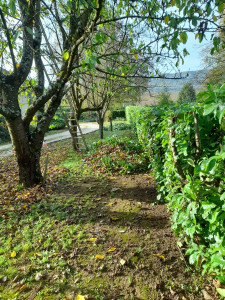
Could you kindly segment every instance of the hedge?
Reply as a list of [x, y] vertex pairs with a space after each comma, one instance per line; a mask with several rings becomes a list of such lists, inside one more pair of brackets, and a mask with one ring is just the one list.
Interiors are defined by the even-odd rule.
[[214, 91], [210, 86], [208, 91], [199, 93], [195, 103], [185, 103], [181, 105], [171, 104], [153, 107], [126, 107], [128, 121], [134, 124], [138, 139], [144, 147], [149, 156], [156, 180], [158, 192], [158, 201], [166, 201], [172, 213], [172, 227], [179, 238], [179, 244], [186, 247], [186, 253], [189, 257], [189, 263], [202, 266], [203, 273], [208, 272], [215, 275], [221, 282], [225, 283], [225, 232], [224, 228], [225, 222], [225, 175], [224, 171], [225, 167], [225, 118], [225, 85], [217, 87]]

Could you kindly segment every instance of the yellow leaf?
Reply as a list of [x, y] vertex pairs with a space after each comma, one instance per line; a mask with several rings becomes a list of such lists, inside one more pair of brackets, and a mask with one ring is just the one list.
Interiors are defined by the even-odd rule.
[[128, 183], [122, 182], [122, 185], [126, 185]]
[[195, 36], [195, 39], [197, 39], [199, 35], [199, 34], [198, 32]]
[[19, 68], [21, 65], [22, 64], [16, 64], [16, 68]]
[[183, 44], [183, 39], [181, 33], [180, 36], [180, 40]]
[[110, 252], [112, 252], [116, 250], [116, 248], [111, 248], [107, 251]]
[[170, 4], [172, 5], [170, 6], [174, 6], [175, 4], [175, 0], [172, 0]]
[[139, 55], [135, 54], [134, 55], [136, 59], [137, 60], [138, 60], [138, 56]]
[[121, 76], [124, 76], [126, 74], [122, 73]]
[[146, 219], [150, 219], [152, 217], [148, 215], [147, 214]]
[[114, 180], [112, 179], [116, 179], [116, 177], [109, 177], [109, 179]]
[[64, 60], [68, 60], [69, 58], [69, 53], [67, 52], [65, 52], [63, 56]]
[[132, 35], [132, 31], [131, 30], [130, 35]]
[[109, 203], [106, 205], [110, 206], [114, 203]]
[[120, 219], [116, 217], [112, 217], [111, 215], [110, 219], [114, 221], [116, 221]]
[[105, 255], [96, 255], [95, 258], [98, 259], [104, 259]]
[[16, 252], [14, 251], [11, 253], [11, 257], [14, 258], [16, 256]]
[[97, 240], [97, 238], [90, 238], [89, 241], [93, 242]]
[[217, 17], [215, 16], [213, 16], [213, 20], [216, 22], [217, 21]]
[[120, 262], [121, 265], [123, 265], [127, 262], [123, 259], [121, 259]]
[[78, 295], [77, 298], [77, 300], [85, 300], [85, 297], [82, 295]]
[[169, 22], [169, 16], [167, 15], [164, 19], [165, 24], [167, 25]]
[[39, 253], [34, 253], [34, 257], [36, 258], [41, 256], [41, 254]]

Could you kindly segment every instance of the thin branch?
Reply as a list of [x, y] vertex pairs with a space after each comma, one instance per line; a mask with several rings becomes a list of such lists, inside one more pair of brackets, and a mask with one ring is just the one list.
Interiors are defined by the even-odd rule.
[[7, 39], [9, 47], [12, 60], [13, 64], [14, 71], [15, 75], [17, 71], [16, 66], [16, 62], [14, 53], [11, 41], [9, 32], [6, 22], [4, 15], [1, 9], [0, 8], [0, 13], [3, 24], [3, 26], [5, 30], [5, 32]]

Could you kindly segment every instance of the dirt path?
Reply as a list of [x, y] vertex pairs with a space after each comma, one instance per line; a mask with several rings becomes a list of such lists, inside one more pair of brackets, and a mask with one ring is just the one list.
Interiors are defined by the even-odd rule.
[[[147, 175], [132, 175], [124, 176], [110, 177], [103, 182], [89, 175], [86, 181], [78, 177], [76, 181], [61, 185], [57, 189], [58, 194], [65, 197], [75, 197], [82, 200], [85, 195], [88, 209], [84, 209], [84, 204], [78, 202], [78, 208], [83, 207], [79, 213], [84, 224], [83, 231], [86, 237], [95, 239], [95, 242], [91, 242], [79, 247], [75, 267], [79, 274], [77, 282], [83, 294], [87, 294], [87, 299], [117, 300], [122, 299], [144, 299], [149, 300], [160, 299], [199, 299], [204, 299], [203, 292], [209, 296], [205, 288], [209, 291], [210, 287], [205, 287], [206, 283], [202, 278], [194, 274], [194, 271], [188, 268], [178, 247], [176, 238], [170, 228], [170, 217], [167, 211], [166, 205], [154, 205], [156, 194], [152, 179]], [[86, 225], [91, 222], [91, 226]], [[217, 299], [213, 297], [208, 299]], [[98, 259], [96, 255], [100, 255]]]

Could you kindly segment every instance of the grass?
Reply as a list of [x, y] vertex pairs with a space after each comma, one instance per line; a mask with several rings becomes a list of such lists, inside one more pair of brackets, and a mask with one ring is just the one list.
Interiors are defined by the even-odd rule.
[[[48, 146], [43, 152], [43, 163], [48, 150], [50, 154], [47, 178], [47, 185], [24, 189], [17, 184], [18, 175], [15, 171], [14, 158], [7, 158], [1, 159], [1, 164], [0, 185], [3, 192], [0, 207], [0, 299], [6, 300], [29, 299], [77, 299], [79, 295], [83, 295], [85, 299], [123, 300], [140, 299], [152, 300], [162, 299], [163, 295], [169, 299], [174, 299], [173, 295], [182, 295], [188, 299], [202, 299], [201, 294], [204, 283], [201, 277], [193, 275], [191, 271], [185, 271], [186, 266], [177, 250], [176, 240], [170, 230], [166, 208], [162, 205], [151, 205], [155, 200], [154, 182], [149, 174], [126, 175], [110, 174], [94, 167], [85, 160], [83, 153], [76, 153], [71, 150], [70, 141], [62, 141], [56, 144]], [[98, 133], [94, 132], [85, 137], [89, 146], [98, 139]], [[116, 135], [120, 138], [129, 136], [135, 139], [130, 131], [117, 131]], [[107, 131], [105, 137], [112, 137], [115, 133]], [[102, 148], [97, 151], [101, 154]], [[131, 155], [127, 150], [126, 155]]]

